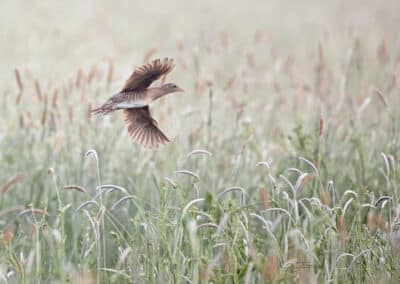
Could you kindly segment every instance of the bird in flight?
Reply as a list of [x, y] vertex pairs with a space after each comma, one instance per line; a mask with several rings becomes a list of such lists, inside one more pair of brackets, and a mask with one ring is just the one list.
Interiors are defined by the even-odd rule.
[[122, 109], [124, 114], [124, 120], [129, 134], [133, 140], [135, 142], [151, 149], [157, 149], [160, 145], [170, 141], [166, 136], [157, 126], [157, 121], [152, 117], [149, 106], [152, 102], [168, 94], [176, 92], [183, 92], [183, 89], [172, 83], [166, 83], [158, 87], [149, 87], [153, 82], [168, 74], [175, 66], [172, 59], [164, 58], [163, 60], [157, 59], [136, 68], [126, 82], [122, 90], [110, 98], [100, 107], [92, 110], [92, 113], [105, 115], [111, 112]]

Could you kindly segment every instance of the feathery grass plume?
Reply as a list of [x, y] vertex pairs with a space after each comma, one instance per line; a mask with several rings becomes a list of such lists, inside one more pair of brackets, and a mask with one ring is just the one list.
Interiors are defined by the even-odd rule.
[[88, 122], [91, 122], [92, 118], [92, 105], [90, 103], [87, 105], [86, 114], [86, 118]]
[[29, 209], [22, 210], [18, 215], [18, 216], [22, 216], [28, 214], [36, 214], [46, 216], [48, 216], [48, 212], [45, 210], [37, 208], [27, 208]]
[[74, 219], [78, 213], [82, 210], [82, 211], [86, 211], [83, 209], [90, 205], [95, 205], [98, 209], [100, 208], [98, 202], [91, 200], [89, 200], [83, 203], [74, 211], [73, 215]]
[[300, 176], [301, 175], [304, 173], [300, 170], [296, 168], [289, 168], [285, 170], [289, 173], [294, 173]]
[[96, 75], [98, 71], [97, 66], [95, 63], [91, 68], [88, 75], [87, 80], [87, 84], [90, 84], [92, 82]]
[[19, 117], [19, 124], [21, 129], [25, 128], [25, 125], [24, 114], [20, 114]]
[[[120, 199], [114, 203], [110, 210], [112, 211], [113, 210], [117, 208], [124, 202], [127, 200], [133, 200], [137, 199], [137, 197], [133, 195], [128, 195]], [[134, 202], [137, 207], [137, 204], [135, 200]]]
[[[391, 170], [391, 168], [388, 157], [385, 153], [381, 152], [381, 155], [384, 161], [385, 165], [385, 171], [387, 176], [390, 176]], [[377, 202], [378, 204], [378, 201]]]
[[382, 39], [379, 45], [377, 52], [377, 57], [380, 63], [381, 64], [383, 65], [388, 63], [390, 59], [388, 44], [386, 38]]
[[329, 206], [330, 206], [331, 200], [330, 196], [327, 190], [323, 189], [321, 189], [320, 194], [320, 199], [324, 205]]
[[53, 92], [53, 96], [51, 106], [52, 104], [52, 108], [57, 109], [58, 105], [57, 103], [58, 99], [59, 90], [60, 89], [56, 88], [55, 89]]
[[224, 90], [225, 91], [227, 91], [231, 90], [236, 80], [236, 74], [235, 74], [229, 78], [225, 85]]
[[371, 234], [375, 234], [377, 228], [376, 215], [373, 211], [369, 211], [367, 217], [367, 224], [368, 228], [371, 233]]
[[192, 200], [186, 204], [182, 211], [181, 219], [183, 220], [186, 215], [187, 212], [191, 206], [199, 202], [203, 202], [206, 200], [203, 198], [198, 198], [193, 200]]
[[49, 129], [51, 132], [55, 132], [57, 129], [57, 121], [55, 111], [50, 111], [49, 114]]
[[222, 255], [220, 260], [220, 264], [225, 273], [229, 275], [230, 274], [234, 274], [236, 270], [238, 267], [237, 258], [233, 251], [232, 251], [229, 249], [225, 249]]
[[25, 175], [23, 174], [19, 174], [10, 180], [5, 184], [4, 184], [0, 190], [1, 195], [2, 194], [5, 194], [7, 192], [14, 186], [23, 179], [25, 178]]
[[47, 114], [48, 110], [47, 112], [47, 107], [44, 107], [44, 109], [42, 113], [41, 120], [41, 125], [44, 127], [46, 123], [47, 119]]
[[79, 89], [84, 81], [85, 79], [84, 73], [82, 69], [80, 67], [77, 72], [75, 80], [75, 84], [74, 84], [76, 89]]
[[377, 228], [385, 232], [388, 232], [388, 223], [377, 213], [373, 211], [370, 211], [367, 216], [367, 224], [368, 228], [371, 233], [371, 234], [375, 234]]
[[65, 190], [74, 190], [80, 192], [87, 193], [87, 190], [81, 186], [75, 185], [67, 185], [62, 188]]
[[241, 194], [241, 204], [244, 205], [245, 203], [245, 196], [246, 192], [244, 188], [236, 186], [232, 187], [230, 187], [226, 189], [217, 195], [216, 199], [218, 200], [219, 199], [226, 194], [230, 192], [239, 191]]
[[320, 114], [319, 127], [319, 137], [322, 137], [324, 129], [324, 120], [322, 114]]
[[11, 214], [22, 211], [22, 210], [26, 208], [23, 206], [15, 206], [11, 207], [4, 209], [1, 211], [0, 212], [0, 218], [2, 218], [10, 214]]
[[206, 228], [210, 228], [217, 229], [220, 227], [217, 224], [209, 222], [210, 223], [204, 223], [197, 225], [197, 229]]
[[42, 97], [43, 97], [39, 81], [36, 78], [35, 80], [35, 88], [36, 94], [40, 102], [41, 100], [42, 102]]
[[[129, 193], [128, 192], [126, 189], [120, 186], [115, 185], [111, 184], [104, 184], [106, 185], [101, 185], [96, 187], [98, 194], [108, 193], [116, 191], [119, 191], [125, 194]], [[94, 199], [98, 198], [96, 197], [92, 198]]]
[[312, 162], [305, 158], [300, 156], [301, 157], [298, 157], [299, 160], [305, 162], [307, 164], [314, 170], [315, 176], [318, 176], [318, 170], [317, 168]]
[[194, 150], [192, 151], [188, 154], [187, 154], [186, 158], [190, 158], [191, 156], [198, 155], [207, 155], [211, 157], [212, 155], [212, 153], [206, 150], [198, 149], [199, 150]]
[[18, 105], [20, 102], [23, 94], [24, 88], [21, 78], [19, 70], [16, 67], [15, 71], [15, 75], [17, 83], [18, 89], [18, 94], [16, 98], [16, 104]]
[[14, 70], [17, 84], [19, 91], [19, 93], [22, 93], [24, 89], [24, 86], [22, 82], [20, 73], [18, 69], [17, 68]]
[[263, 209], [269, 209], [270, 207], [270, 200], [269, 193], [265, 186], [261, 186], [263, 185], [259, 186], [259, 192], [262, 203]]
[[210, 279], [212, 279], [214, 275], [213, 270], [213, 266], [209, 264], [202, 264], [199, 271], [199, 277], [200, 283], [209, 283]]
[[388, 107], [388, 103], [387, 100], [384, 95], [380, 90], [373, 86], [371, 86], [373, 94], [375, 94], [379, 99], [385, 107]]
[[74, 110], [72, 106], [68, 106], [68, 117], [70, 122], [73, 122], [74, 118]]
[[83, 270], [85, 271], [80, 271], [78, 272], [74, 275], [72, 277], [71, 283], [88, 284], [96, 284], [96, 278], [92, 272], [91, 271]]
[[33, 117], [30, 111], [28, 111], [30, 110], [26, 111], [26, 115], [29, 121], [28, 126], [29, 124], [29, 127], [33, 125]]
[[303, 173], [297, 180], [295, 185], [294, 187], [296, 192], [298, 193], [308, 186], [314, 179], [315, 177], [315, 173]]
[[111, 83], [112, 85], [114, 70], [114, 65], [112, 61], [110, 60], [108, 65], [107, 80], [107, 86], [106, 84], [107, 89], [110, 89]]
[[71, 90], [69, 90], [67, 85], [63, 85], [62, 88], [62, 93], [64, 98], [68, 98], [71, 92], [69, 91]]
[[175, 174], [181, 174], [190, 176], [195, 178], [196, 181], [199, 181], [200, 179], [199, 175], [191, 171], [187, 170], [179, 170], [175, 171]]
[[345, 243], [347, 242], [348, 232], [347, 232], [345, 220], [344, 215], [341, 214], [337, 216], [337, 228], [340, 238], [343, 243]]
[[195, 95], [198, 96], [200, 95], [202, 88], [202, 84], [200, 80], [198, 79], [196, 79], [194, 83], [194, 87]]
[[266, 259], [265, 264], [262, 270], [262, 278], [265, 283], [270, 283], [277, 279], [278, 278], [280, 273], [279, 260], [278, 256], [276, 254], [272, 254]]
[[10, 247], [12, 243], [14, 236], [14, 234], [12, 229], [9, 225], [4, 231], [3, 229], [2, 237], [3, 245], [6, 247]]
[[175, 181], [168, 177], [164, 177], [164, 180], [168, 182], [168, 184], [170, 184], [173, 188], [177, 188], [177, 185]]

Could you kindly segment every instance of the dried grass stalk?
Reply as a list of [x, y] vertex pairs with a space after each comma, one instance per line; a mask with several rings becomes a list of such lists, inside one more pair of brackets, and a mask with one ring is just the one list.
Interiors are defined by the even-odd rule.
[[95, 65], [93, 65], [90, 71], [88, 76], [87, 83], [90, 84], [96, 75], [98, 70], [97, 71], [97, 66]]
[[108, 89], [111, 85], [113, 79], [114, 67], [113, 63], [110, 61], [109, 63], [107, 75], [107, 87]]
[[55, 109], [57, 109], [58, 93], [59, 93], [57, 88], [54, 90], [52, 102], [52, 107]]
[[83, 71], [80, 67], [77, 73], [75, 82], [75, 86], [77, 89], [81, 87], [83, 80], [84, 82], [84, 76]]
[[233, 86], [236, 79], [236, 75], [233, 75], [227, 82], [224, 88], [224, 91], [229, 91]]
[[386, 221], [378, 214], [375, 212], [372, 211], [368, 213], [367, 220], [367, 225], [370, 232], [374, 234], [378, 228], [385, 232], [389, 231], [388, 230], [388, 225]]
[[277, 279], [280, 273], [279, 264], [279, 260], [277, 256], [275, 255], [270, 255], [267, 259], [264, 267], [262, 271], [262, 277], [265, 282], [265, 283], [269, 283]]
[[20, 128], [22, 129], [25, 128], [25, 124], [24, 115], [22, 114], [20, 114], [19, 119]]
[[3, 243], [5, 247], [9, 247], [11, 245], [14, 235], [14, 234], [11, 228], [9, 227], [7, 227], [3, 232]]
[[67, 185], [62, 188], [65, 190], [74, 190], [80, 192], [87, 193], [87, 190], [84, 188], [80, 186], [76, 185]]
[[322, 137], [324, 128], [324, 122], [322, 114], [320, 115], [319, 128], [319, 137]]
[[345, 243], [347, 240], [348, 233], [347, 232], [345, 220], [343, 215], [339, 215], [337, 219], [337, 227], [341, 241]]
[[269, 193], [267, 189], [264, 186], [260, 186], [259, 188], [259, 192], [263, 207], [263, 209], [269, 209], [270, 207], [270, 202]]
[[388, 44], [386, 39], [382, 39], [382, 40], [379, 45], [377, 52], [377, 56], [379, 61], [381, 64], [385, 64], [388, 63], [390, 58]]
[[14, 186], [24, 178], [26, 176], [23, 174], [19, 174], [10, 180], [5, 184], [3, 186], [0, 191], [1, 194], [5, 194], [7, 192]]
[[36, 94], [40, 102], [41, 100], [42, 102], [42, 96], [43, 98], [39, 82], [38, 80], [35, 80], [35, 86]]
[[327, 206], [329, 206], [331, 202], [331, 199], [329, 194], [327, 190], [323, 189], [320, 192], [320, 198], [323, 204]]
[[47, 107], [45, 107], [42, 113], [41, 121], [41, 125], [44, 127], [46, 123], [47, 119], [47, 115], [48, 111], [47, 112]]
[[18, 87], [20, 93], [22, 93], [24, 88], [21, 78], [20, 73], [18, 69], [15, 69], [15, 75]]

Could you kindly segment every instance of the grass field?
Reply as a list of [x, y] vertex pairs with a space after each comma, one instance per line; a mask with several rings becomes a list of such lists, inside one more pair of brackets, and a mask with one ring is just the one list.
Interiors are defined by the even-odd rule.
[[[0, 5], [0, 256], [0, 283], [382, 283], [400, 283], [400, 111], [400, 3], [396, 1], [269, 1], [196, 1], [155, 2], [110, 1], [26, 2], [5, 0]], [[101, 104], [112, 94], [118, 92], [134, 67], [148, 60], [166, 56], [174, 58], [177, 66], [167, 79], [185, 88], [185, 92], [163, 98], [152, 106], [153, 114], [172, 141], [154, 153], [132, 143], [118, 112], [106, 117], [91, 117], [88, 110]]]

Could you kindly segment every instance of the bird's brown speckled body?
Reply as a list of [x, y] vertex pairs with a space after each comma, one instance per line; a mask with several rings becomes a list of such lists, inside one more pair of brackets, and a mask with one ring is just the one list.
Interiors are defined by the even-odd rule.
[[150, 104], [161, 97], [170, 93], [184, 91], [176, 85], [171, 83], [164, 84], [160, 87], [149, 87], [153, 82], [166, 75], [174, 68], [173, 59], [164, 58], [163, 61], [157, 59], [149, 63], [136, 68], [125, 84], [122, 90], [107, 100], [107, 102], [100, 107], [92, 110], [93, 113], [105, 115], [116, 110], [123, 110], [128, 131], [133, 140], [137, 143], [149, 148], [156, 149], [161, 143], [162, 145], [170, 141], [157, 126], [157, 122], [152, 118], [149, 107]]

